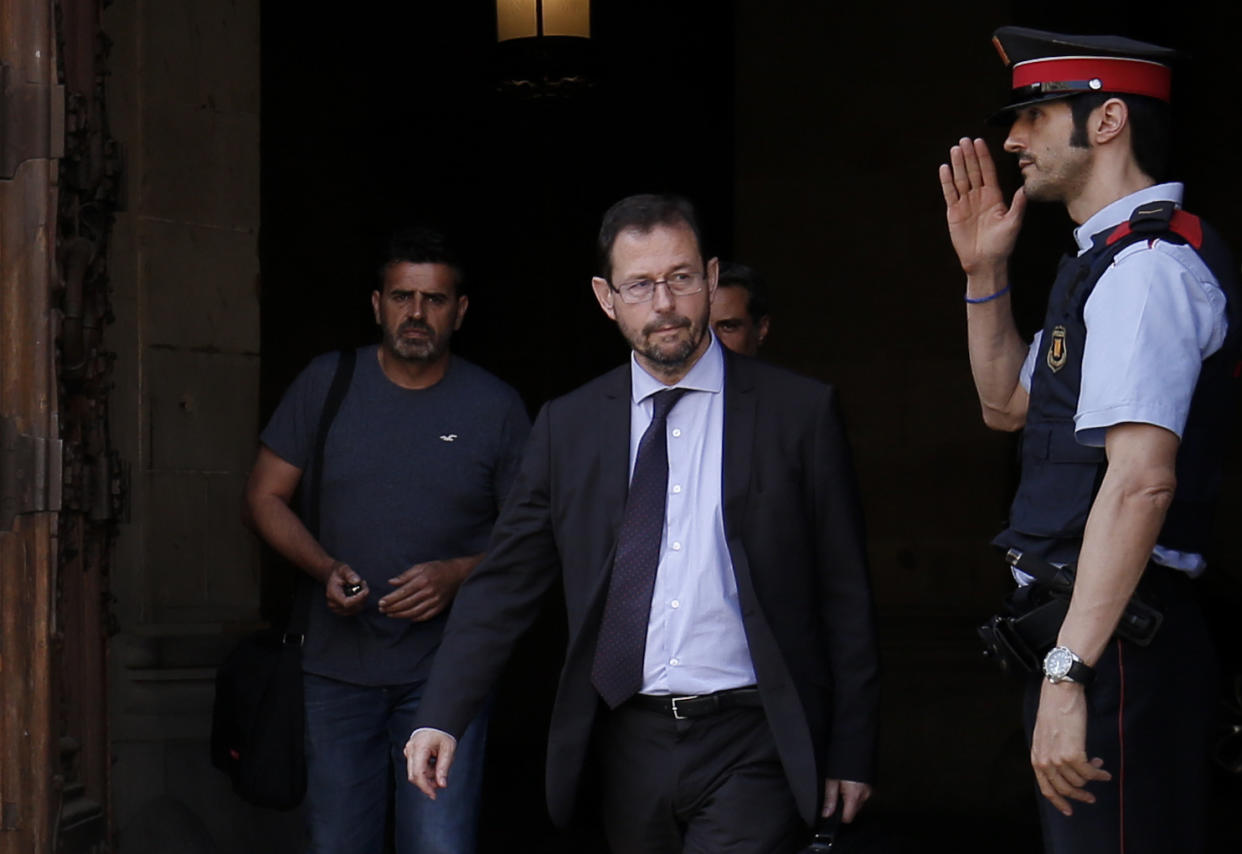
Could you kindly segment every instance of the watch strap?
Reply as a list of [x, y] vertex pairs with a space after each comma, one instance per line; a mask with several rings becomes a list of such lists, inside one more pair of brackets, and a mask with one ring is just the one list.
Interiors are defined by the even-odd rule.
[[1092, 682], [1095, 676], [1095, 670], [1084, 663], [1077, 660], [1072, 661], [1063, 681], [1070, 681], [1087, 686]]

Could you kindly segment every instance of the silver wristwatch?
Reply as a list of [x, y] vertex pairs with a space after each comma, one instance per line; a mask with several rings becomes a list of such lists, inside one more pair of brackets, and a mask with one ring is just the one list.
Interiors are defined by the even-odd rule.
[[1081, 658], [1066, 646], [1056, 646], [1047, 653], [1043, 662], [1043, 672], [1048, 681], [1055, 684], [1066, 681], [1074, 682], [1085, 686], [1090, 684], [1096, 672], [1083, 662]]

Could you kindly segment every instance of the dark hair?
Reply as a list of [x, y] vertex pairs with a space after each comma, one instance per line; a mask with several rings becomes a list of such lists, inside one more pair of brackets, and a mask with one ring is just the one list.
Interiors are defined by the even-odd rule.
[[718, 287], [741, 287], [747, 292], [747, 313], [756, 324], [770, 313], [766, 297], [766, 289], [762, 277], [754, 270], [748, 266], [737, 262], [723, 262], [718, 277]]
[[703, 254], [702, 237], [694, 207], [686, 198], [675, 195], [638, 194], [626, 197], [610, 207], [603, 217], [597, 243], [599, 273], [605, 279], [611, 279], [611, 252], [617, 238], [622, 231], [633, 228], [645, 234], [657, 226], [671, 226], [683, 224], [691, 228], [701, 255]]
[[421, 264], [425, 263], [446, 265], [454, 272], [455, 288], [458, 295], [465, 293], [464, 284], [465, 280], [463, 268], [457, 253], [443, 232], [426, 226], [406, 226], [394, 230], [389, 238], [379, 271], [379, 290], [383, 290], [385, 273], [393, 265], [399, 263]]
[[1069, 99], [1073, 123], [1070, 145], [1087, 149], [1086, 123], [1091, 112], [1111, 98], [1118, 98], [1128, 106], [1131, 146], [1138, 167], [1151, 179], [1160, 182], [1167, 178], [1171, 146], [1171, 121], [1169, 105], [1164, 101], [1146, 96], [1098, 92], [1078, 95]]

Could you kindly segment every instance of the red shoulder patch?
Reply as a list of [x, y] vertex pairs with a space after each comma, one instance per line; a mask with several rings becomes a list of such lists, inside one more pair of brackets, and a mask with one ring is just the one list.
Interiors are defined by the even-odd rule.
[[[1203, 238], [1202, 222], [1199, 217], [1179, 208], [1173, 214], [1169, 222], [1169, 230], [1185, 239], [1196, 250], [1201, 249]], [[1106, 245], [1112, 245], [1133, 232], [1131, 225], [1128, 221], [1117, 226], [1109, 235], [1106, 240]]]

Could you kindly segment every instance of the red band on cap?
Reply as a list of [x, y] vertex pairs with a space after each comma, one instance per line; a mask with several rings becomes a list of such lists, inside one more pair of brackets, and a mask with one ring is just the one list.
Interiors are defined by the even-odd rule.
[[[1037, 84], [1062, 83], [1076, 83], [1098, 79], [1101, 83], [1097, 91], [1150, 96], [1166, 102], [1170, 101], [1171, 75], [1169, 67], [1151, 61], [1114, 57], [1055, 57], [1025, 61], [1013, 67], [1013, 88], [1018, 89]], [[1071, 91], [1077, 91], [1082, 87], [1075, 85]], [[1093, 87], [1082, 91], [1093, 91]]]

